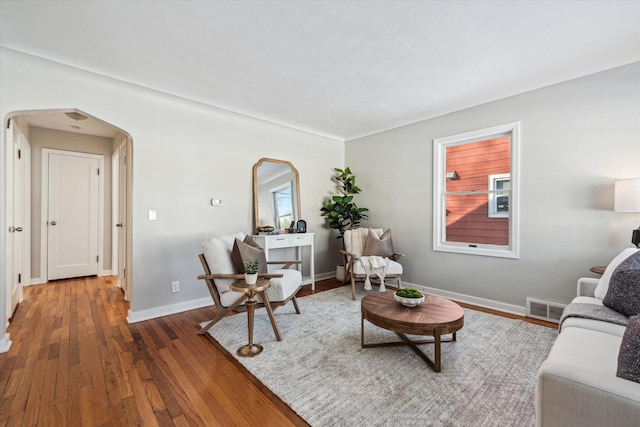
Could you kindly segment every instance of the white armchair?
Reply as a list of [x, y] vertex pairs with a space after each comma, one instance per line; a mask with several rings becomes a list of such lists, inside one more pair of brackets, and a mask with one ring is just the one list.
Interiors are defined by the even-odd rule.
[[[223, 317], [232, 311], [245, 311], [244, 304], [248, 298], [245, 293], [231, 290], [231, 284], [244, 279], [244, 270], [240, 271], [238, 267], [257, 258], [261, 261], [260, 278], [269, 280], [271, 285], [266, 291], [267, 298], [274, 309], [292, 300], [296, 313], [301, 314], [295, 296], [301, 288], [302, 278], [300, 271], [287, 268], [300, 261], [282, 261], [266, 262], [264, 254], [261, 249], [250, 237], [239, 232], [215, 237], [202, 242], [203, 253], [198, 256], [206, 273], [197, 277], [205, 281], [214, 302], [215, 317], [197, 332], [203, 334]], [[280, 341], [280, 335], [274, 320], [272, 318], [272, 324], [276, 338]], [[277, 265], [284, 264], [283, 268], [267, 271], [268, 265]], [[263, 300], [258, 296], [258, 307], [265, 307]]]
[[345, 249], [341, 251], [344, 255], [346, 275], [350, 278], [352, 289], [352, 299], [355, 299], [355, 281], [363, 281], [366, 290], [371, 289], [370, 277], [377, 278], [380, 282], [380, 291], [385, 291], [385, 280], [395, 280], [398, 287], [401, 287], [401, 276], [403, 272], [402, 266], [398, 261], [404, 254], [396, 253], [393, 248], [390, 229], [386, 230], [369, 228], [359, 228], [345, 231], [344, 236]]

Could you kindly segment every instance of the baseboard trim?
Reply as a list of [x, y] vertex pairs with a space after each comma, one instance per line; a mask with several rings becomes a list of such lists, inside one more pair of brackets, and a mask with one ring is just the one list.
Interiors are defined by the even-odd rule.
[[[498, 311], [522, 316], [526, 316], [526, 307], [509, 304], [496, 301], [448, 291], [410, 283], [403, 280], [403, 286], [409, 287], [413, 287], [426, 293], [469, 304]], [[209, 306], [213, 304], [211, 297], [206, 297], [198, 299], [139, 311], [129, 310], [127, 318], [128, 323], [134, 323], [174, 314], [186, 311]], [[329, 272], [316, 275], [316, 281], [335, 278], [335, 272]], [[310, 279], [303, 281], [303, 285], [311, 283]]]
[[199, 299], [187, 301], [175, 304], [167, 305], [146, 310], [136, 311], [128, 310], [127, 323], [134, 323], [143, 321], [196, 309], [213, 305], [213, 301], [211, 297], [205, 297]]
[[[323, 273], [315, 275], [315, 280], [316, 282], [319, 281], [334, 278], [336, 277], [335, 272], [326, 272], [328, 273]], [[305, 284], [309, 284], [312, 282], [309, 280], [305, 282], [302, 283]]]
[[31, 278], [31, 280], [29, 284], [24, 286], [37, 285], [38, 285], [46, 283], [46, 281], [41, 277], [37, 278]]
[[[526, 317], [526, 306], [520, 306], [504, 303], [497, 301], [481, 298], [459, 293], [452, 292], [440, 289], [414, 284], [410, 282], [402, 281], [403, 287], [412, 287], [422, 291], [425, 293], [430, 294], [476, 306], [491, 309], [502, 312], [516, 315]], [[336, 277], [335, 273], [323, 273], [324, 278], [334, 278]]]
[[469, 304], [481, 307], [521, 316], [526, 316], [526, 307], [509, 304], [496, 301], [448, 291], [440, 289], [413, 284], [403, 281], [403, 286], [409, 287], [413, 287], [426, 293]]
[[3, 353], [8, 352], [11, 346], [12, 342], [10, 339], [10, 334], [6, 332], [0, 341], [0, 353]]

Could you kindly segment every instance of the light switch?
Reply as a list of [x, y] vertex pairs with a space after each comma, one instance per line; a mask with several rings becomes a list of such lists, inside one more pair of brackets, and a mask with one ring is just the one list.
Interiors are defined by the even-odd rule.
[[224, 206], [224, 200], [222, 199], [211, 199], [211, 205], [215, 207], [219, 207]]
[[148, 220], [151, 221], [156, 221], [157, 215], [157, 213], [155, 209], [149, 209], [148, 214]]

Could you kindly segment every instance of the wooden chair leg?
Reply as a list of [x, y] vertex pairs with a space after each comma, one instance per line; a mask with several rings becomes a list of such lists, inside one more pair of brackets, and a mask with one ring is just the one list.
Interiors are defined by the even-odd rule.
[[353, 276], [354, 275], [351, 275], [351, 279], [352, 295], [352, 300], [355, 300], [355, 280]]
[[208, 331], [211, 327], [230, 312], [240, 305], [242, 302], [248, 298], [246, 294], [238, 298], [233, 304], [228, 307], [224, 308], [211, 320], [203, 327], [197, 333], [201, 335]]
[[281, 341], [282, 339], [277, 325], [274, 316], [269, 300], [266, 294], [267, 293], [263, 291], [259, 293], [263, 299], [264, 305], [268, 313], [270, 321], [276, 337], [277, 341]]
[[300, 311], [296, 297], [295, 296], [292, 298], [292, 302], [294, 306], [296, 313], [298, 314], [302, 313]]

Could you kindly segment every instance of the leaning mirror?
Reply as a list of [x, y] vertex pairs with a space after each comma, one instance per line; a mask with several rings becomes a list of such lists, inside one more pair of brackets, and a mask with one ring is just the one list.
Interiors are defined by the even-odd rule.
[[256, 233], [263, 227], [273, 226], [276, 232], [287, 232], [292, 221], [297, 222], [300, 218], [299, 187], [299, 175], [295, 167], [288, 161], [266, 158], [262, 158], [253, 166], [254, 213]]

